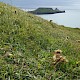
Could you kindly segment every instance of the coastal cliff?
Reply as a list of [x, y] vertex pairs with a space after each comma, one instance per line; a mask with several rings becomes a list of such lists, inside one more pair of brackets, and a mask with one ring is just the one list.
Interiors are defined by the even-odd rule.
[[[0, 2], [0, 80], [80, 80], [80, 29], [76, 28], [71, 28], [56, 24], [56, 23], [45, 20], [37, 16], [28, 13], [15, 7], [9, 6], [11, 5], [5, 4]], [[59, 49], [63, 51], [62, 54], [63, 55], [67, 58], [69, 62], [65, 63], [61, 63], [61, 65], [57, 67], [56, 68], [53, 64], [53, 52], [57, 49]], [[57, 69], [56, 71], [54, 70]]]

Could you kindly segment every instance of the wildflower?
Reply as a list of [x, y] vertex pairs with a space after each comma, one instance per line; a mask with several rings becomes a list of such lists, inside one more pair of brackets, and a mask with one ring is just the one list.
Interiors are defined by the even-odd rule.
[[68, 62], [68, 60], [66, 59], [67, 58], [61, 55], [62, 51], [63, 50], [58, 50], [60, 49], [56, 50], [55, 50], [53, 58], [54, 64], [55, 65], [61, 62]]

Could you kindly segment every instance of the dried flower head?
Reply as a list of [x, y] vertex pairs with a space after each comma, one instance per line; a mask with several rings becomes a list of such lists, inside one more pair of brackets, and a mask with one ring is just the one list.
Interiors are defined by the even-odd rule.
[[59, 49], [54, 51], [57, 55], [58, 54], [63, 53], [61, 52], [63, 51]]

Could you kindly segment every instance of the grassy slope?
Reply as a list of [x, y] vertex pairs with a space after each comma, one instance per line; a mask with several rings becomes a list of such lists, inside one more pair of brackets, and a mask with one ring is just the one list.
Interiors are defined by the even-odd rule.
[[[54, 23], [49, 22], [39, 17], [37, 17], [31, 14], [24, 12], [23, 11], [11, 6], [4, 4], [0, 2], [0, 79], [5, 80], [10, 78], [12, 80], [55, 80], [53, 79], [61, 80], [80, 79], [80, 41], [76, 41], [79, 40], [80, 40], [80, 29], [76, 28], [70, 28], [58, 25]], [[67, 64], [63, 64], [58, 68], [61, 69], [55, 72], [52, 63], [52, 55], [51, 53], [56, 49], [60, 49], [63, 51], [63, 55], [65, 55], [69, 61]], [[9, 56], [6, 55], [9, 54], [13, 54]], [[15, 13], [16, 10], [16, 15]], [[67, 38], [68, 36], [68, 40]]]

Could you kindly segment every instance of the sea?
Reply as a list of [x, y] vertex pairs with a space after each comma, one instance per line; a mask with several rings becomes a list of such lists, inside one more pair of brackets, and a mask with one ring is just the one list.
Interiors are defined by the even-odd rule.
[[[51, 20], [56, 23], [60, 25], [63, 25], [67, 27], [78, 28], [80, 28], [80, 9], [59, 9], [61, 10], [65, 10], [65, 13], [49, 14], [39, 15], [35, 15], [38, 16], [49, 21]], [[29, 11], [34, 10], [36, 9], [24, 9], [22, 10]]]

